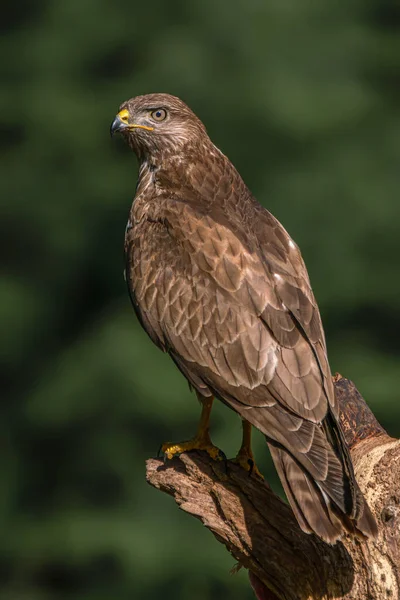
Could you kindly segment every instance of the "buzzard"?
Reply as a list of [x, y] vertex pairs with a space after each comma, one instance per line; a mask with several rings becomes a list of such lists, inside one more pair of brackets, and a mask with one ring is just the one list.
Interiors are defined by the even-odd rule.
[[328, 543], [333, 543], [346, 531], [364, 538], [377, 536], [377, 525], [356, 481], [350, 456], [340, 425], [320, 315], [299, 248], [279, 222], [256, 201], [232, 163], [211, 141], [203, 124], [182, 100], [167, 94], [151, 94], [133, 98], [123, 103], [111, 126], [111, 133], [120, 132], [137, 156], [140, 164], [138, 182], [125, 236], [126, 276], [131, 301], [141, 324], [155, 344], [168, 354], [196, 392], [202, 404], [202, 413], [197, 433], [193, 440], [161, 447], [167, 457], [192, 449], [204, 449], [215, 459], [220, 454], [209, 437], [209, 417], [214, 396], [238, 413], [243, 421], [243, 442], [236, 460], [250, 470], [254, 463], [250, 442], [252, 425], [264, 434], [276, 468], [293, 511], [303, 532], [315, 533]]

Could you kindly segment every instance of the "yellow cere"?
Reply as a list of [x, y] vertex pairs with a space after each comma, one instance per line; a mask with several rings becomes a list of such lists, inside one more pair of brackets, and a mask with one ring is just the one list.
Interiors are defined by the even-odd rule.
[[128, 123], [129, 113], [127, 109], [122, 109], [117, 115], [118, 118], [125, 123]]
[[145, 125], [133, 124], [129, 124], [129, 113], [127, 109], [122, 109], [117, 115], [118, 118], [124, 123], [128, 125], [130, 129], [133, 129], [138, 128], [150, 131], [153, 131], [154, 129], [153, 127], [143, 126]]

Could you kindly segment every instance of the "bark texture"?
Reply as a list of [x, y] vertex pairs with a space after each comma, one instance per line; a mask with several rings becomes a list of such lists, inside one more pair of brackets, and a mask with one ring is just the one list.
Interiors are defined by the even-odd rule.
[[273, 493], [267, 483], [253, 477], [231, 461], [216, 463], [203, 452], [190, 452], [165, 464], [160, 458], [147, 460], [147, 480], [153, 486], [173, 496], [180, 508], [198, 518], [228, 550], [241, 566], [249, 569], [250, 581], [258, 600], [320, 600], [331, 599], [362, 600], [398, 600], [400, 596], [400, 441], [389, 437], [377, 421], [352, 382], [337, 375], [334, 379], [336, 395], [340, 402], [342, 423], [351, 452], [358, 481], [377, 520], [380, 533], [376, 542], [362, 542], [347, 536], [333, 546], [328, 545], [313, 535], [306, 535], [300, 530], [289, 506]]

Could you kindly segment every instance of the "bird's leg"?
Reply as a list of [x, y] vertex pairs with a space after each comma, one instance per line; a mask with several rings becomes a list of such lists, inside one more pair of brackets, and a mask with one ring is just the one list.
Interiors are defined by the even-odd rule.
[[248, 471], [250, 475], [253, 474], [263, 479], [263, 477], [256, 465], [253, 453], [251, 447], [251, 441], [252, 425], [247, 421], [243, 419], [242, 422], [242, 444], [236, 457], [233, 461], [238, 464], [243, 468]]
[[213, 397], [206, 398], [198, 396], [199, 399], [202, 404], [202, 410], [197, 432], [193, 439], [179, 443], [165, 443], [160, 447], [166, 458], [170, 459], [174, 456], [190, 450], [203, 450], [207, 452], [211, 458], [215, 460], [223, 458], [223, 454], [217, 447], [212, 444], [209, 432], [209, 425], [211, 410], [213, 402]]

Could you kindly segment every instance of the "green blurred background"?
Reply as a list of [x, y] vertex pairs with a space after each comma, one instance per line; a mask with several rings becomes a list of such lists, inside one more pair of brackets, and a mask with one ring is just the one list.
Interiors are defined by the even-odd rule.
[[[121, 139], [110, 141], [108, 129], [120, 103], [133, 95], [159, 91], [180, 95], [204, 121], [214, 142], [231, 158], [258, 199], [280, 219], [303, 250], [325, 326], [332, 370], [353, 379], [391, 435], [400, 435], [399, 370], [399, 279], [400, 7], [390, 0], [340, 0], [328, 3], [306, 0], [211, 0], [132, 2], [97, 0], [19, 0], [2, 8], [1, 168], [5, 209], [1, 227], [2, 254], [8, 262], [1, 283], [1, 318], [4, 358], [0, 464], [0, 598], [7, 600], [158, 600], [252, 599], [245, 571], [230, 576], [234, 561], [197, 521], [178, 511], [171, 500], [145, 484], [144, 459], [155, 455], [161, 441], [187, 438], [194, 429], [200, 408], [182, 377], [141, 331], [131, 308], [123, 279], [122, 239], [137, 176], [136, 160]], [[240, 441], [240, 421], [223, 407], [216, 407], [213, 419], [214, 441], [232, 456]], [[277, 482], [262, 440], [257, 438], [257, 459], [270, 480]]]

